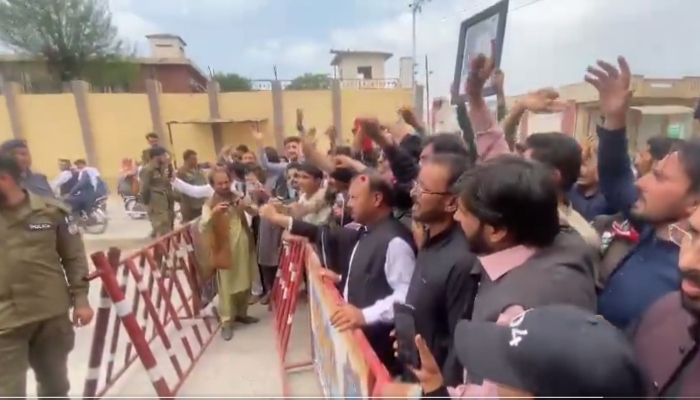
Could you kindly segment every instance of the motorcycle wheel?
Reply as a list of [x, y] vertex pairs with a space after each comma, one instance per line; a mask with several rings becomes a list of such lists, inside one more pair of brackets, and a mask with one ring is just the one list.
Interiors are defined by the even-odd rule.
[[146, 216], [145, 212], [142, 213], [142, 208], [138, 202], [134, 199], [129, 199], [125, 201], [124, 206], [126, 212], [129, 217], [134, 220], [140, 220], [145, 218]]
[[85, 233], [92, 234], [103, 234], [107, 230], [108, 224], [108, 217], [100, 208], [93, 210], [86, 221], [84, 221], [83, 229]]

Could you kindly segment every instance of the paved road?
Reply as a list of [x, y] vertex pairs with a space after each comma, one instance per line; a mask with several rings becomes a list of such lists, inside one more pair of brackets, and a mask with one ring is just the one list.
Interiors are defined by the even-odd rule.
[[[222, 341], [217, 332], [208, 348], [179, 392], [179, 396], [281, 396], [282, 390], [272, 317], [263, 306], [253, 306], [250, 313], [262, 319], [259, 324], [239, 328], [230, 342]], [[112, 246], [120, 247], [128, 253], [148, 244], [150, 228], [148, 221], [129, 219], [125, 213], [119, 198], [112, 198], [107, 205], [111, 223], [104, 235], [84, 235], [87, 253], [106, 250]], [[70, 357], [71, 396], [76, 399], [81, 397], [85, 378], [88, 372], [88, 359], [95, 326], [91, 325], [77, 330], [75, 348]], [[153, 342], [152, 348], [162, 373], [171, 387], [178, 381], [169, 356], [174, 355], [185, 370], [191, 365], [179, 336], [171, 323], [168, 331], [173, 343], [172, 349], [167, 351], [159, 339]], [[107, 393], [107, 396], [154, 396], [155, 392], [141, 363], [137, 360]], [[289, 362], [299, 361], [310, 357], [308, 310], [307, 304], [302, 302], [291, 336]], [[321, 394], [313, 371], [308, 369], [294, 374], [289, 382], [295, 396], [317, 396]], [[116, 370], [122, 367], [128, 341], [122, 327], [114, 358]], [[99, 303], [100, 280], [91, 282], [90, 301], [96, 307]], [[186, 336], [196, 354], [199, 349], [191, 328], [195, 323], [185, 321]], [[28, 382], [28, 395], [35, 398], [36, 393], [34, 376], [30, 370]], [[132, 281], [127, 290], [127, 297], [131, 297], [137, 287]], [[108, 330], [107, 343], [111, 340], [115, 325], [112, 321]], [[102, 368], [100, 387], [104, 387], [105, 368]], [[205, 332], [203, 323], [197, 322], [200, 331]], [[105, 352], [103, 358], [105, 362], [111, 357]], [[153, 326], [145, 324], [150, 332]], [[176, 306], [182, 304], [176, 300]]]

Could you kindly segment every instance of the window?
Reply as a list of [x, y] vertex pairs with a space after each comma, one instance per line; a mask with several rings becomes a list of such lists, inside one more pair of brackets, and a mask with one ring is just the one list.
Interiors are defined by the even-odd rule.
[[361, 67], [357, 67], [357, 69], [358, 77], [362, 79], [372, 79], [372, 67], [370, 66], [359, 66]]
[[174, 46], [167, 44], [157, 44], [154, 46], [161, 48], [171, 48]]

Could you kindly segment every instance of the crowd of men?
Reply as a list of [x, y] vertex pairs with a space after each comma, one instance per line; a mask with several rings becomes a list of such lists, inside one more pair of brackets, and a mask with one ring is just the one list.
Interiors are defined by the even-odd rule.
[[[361, 329], [378, 357], [395, 378], [420, 385], [423, 398], [581, 396], [678, 398], [700, 396], [700, 240], [700, 141], [668, 138], [659, 134], [631, 160], [627, 133], [631, 72], [623, 57], [614, 65], [601, 61], [587, 70], [586, 80], [597, 90], [601, 117], [594, 140], [579, 141], [561, 132], [535, 133], [521, 139], [514, 133], [525, 112], [557, 112], [562, 105], [554, 89], [534, 90], [507, 110], [503, 90], [504, 73], [495, 70], [493, 61], [481, 55], [473, 61], [463, 97], [456, 106], [460, 131], [428, 135], [411, 110], [401, 109], [402, 123], [383, 123], [372, 117], [356, 118], [352, 146], [340, 146], [334, 127], [325, 130], [331, 147], [327, 155], [318, 151], [316, 129], [305, 129], [302, 112], [297, 117], [299, 136], [286, 137], [283, 156], [264, 144], [264, 134], [250, 130], [257, 147], [226, 148], [206, 174], [194, 151], [186, 150], [177, 172], [171, 165], [172, 157], [151, 133], [140, 176], [140, 200], [145, 204], [156, 236], [173, 230], [175, 201], [180, 203], [184, 222], [194, 221], [208, 253], [209, 265], [199, 273], [217, 278], [222, 339], [233, 340], [236, 325], [259, 321], [247, 313], [250, 303], [267, 302], [280, 260], [281, 242], [306, 238], [315, 244], [323, 268], [308, 271], [334, 282], [345, 301], [330, 315], [330, 322], [338, 330]], [[85, 296], [85, 256], [75, 254], [83, 246], [66, 218], [67, 207], [32, 192], [31, 175], [17, 157], [0, 155], [0, 226], [11, 234], [14, 219], [26, 219], [23, 236], [2, 235], [2, 245], [12, 272], [0, 269], [0, 360], [17, 363], [17, 370], [0, 376], [0, 396], [23, 395], [27, 365], [35, 369], [43, 395], [65, 396], [68, 390], [65, 366], [42, 351], [69, 354], [68, 346], [48, 349], [40, 343], [47, 330], [61, 333], [69, 307], [75, 307], [76, 323], [88, 323], [92, 315]], [[37, 276], [49, 278], [63, 300], [36, 311], [39, 300], [22, 291]], [[409, 344], [418, 357], [407, 357], [395, 320], [398, 303], [411, 308], [416, 335]], [[40, 260], [9, 249], [12, 240], [37, 240], [42, 234], [57, 242], [55, 247], [41, 246], [48, 258]], [[497, 90], [498, 112], [493, 115], [482, 94], [487, 81]], [[65, 271], [66, 282], [54, 277]]]

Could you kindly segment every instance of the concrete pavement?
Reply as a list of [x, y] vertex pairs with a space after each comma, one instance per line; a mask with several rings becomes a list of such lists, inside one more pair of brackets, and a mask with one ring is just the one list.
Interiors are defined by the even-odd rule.
[[[212, 342], [179, 392], [179, 396], [261, 396], [278, 397], [282, 395], [282, 386], [272, 316], [264, 306], [251, 306], [251, 314], [261, 318], [261, 322], [255, 325], [238, 327], [232, 340], [224, 342], [216, 331]], [[107, 205], [111, 223], [104, 235], [84, 235], [87, 253], [106, 250], [112, 246], [120, 247], [127, 254], [149, 243], [150, 223], [145, 220], [132, 220], [124, 213], [120, 198], [112, 198]], [[69, 375], [71, 382], [71, 397], [77, 399], [82, 396], [83, 387], [88, 371], [88, 360], [95, 324], [76, 330], [75, 348], [70, 357], [69, 366]], [[160, 340], [156, 339], [151, 346], [162, 374], [171, 388], [178, 380], [169, 356], [174, 355], [185, 371], [191, 364], [177, 332], [171, 323], [168, 328], [168, 335], [173, 343], [170, 351], [166, 350]], [[137, 359], [132, 365], [107, 393], [105, 397], [128, 396], [155, 396], [155, 391], [143, 366]], [[308, 303], [300, 302], [290, 341], [288, 361], [292, 362], [310, 359]], [[292, 394], [298, 396], [320, 396], [321, 392], [314, 372], [308, 368], [290, 375], [289, 381]], [[128, 341], [126, 333], [113, 319], [108, 329], [107, 342], [108, 346], [115, 328], [121, 330], [114, 358], [105, 349], [100, 376], [100, 387], [104, 387], [106, 361], [111, 357], [117, 369], [124, 365], [124, 358]], [[195, 337], [188, 328], [195, 323], [206, 337], [202, 322], [183, 321], [189, 341], [195, 353], [199, 352]], [[93, 307], [99, 306], [100, 279], [91, 282], [90, 300]], [[33, 399], [36, 395], [36, 383], [31, 370], [28, 377], [28, 396]], [[141, 314], [143, 302], [139, 308], [138, 318], [148, 332], [152, 332], [152, 325], [145, 322]], [[137, 289], [133, 280], [127, 287], [127, 298], [131, 298]], [[176, 307], [180, 305], [180, 301], [174, 300]], [[152, 295], [156, 296], [157, 288]]]

